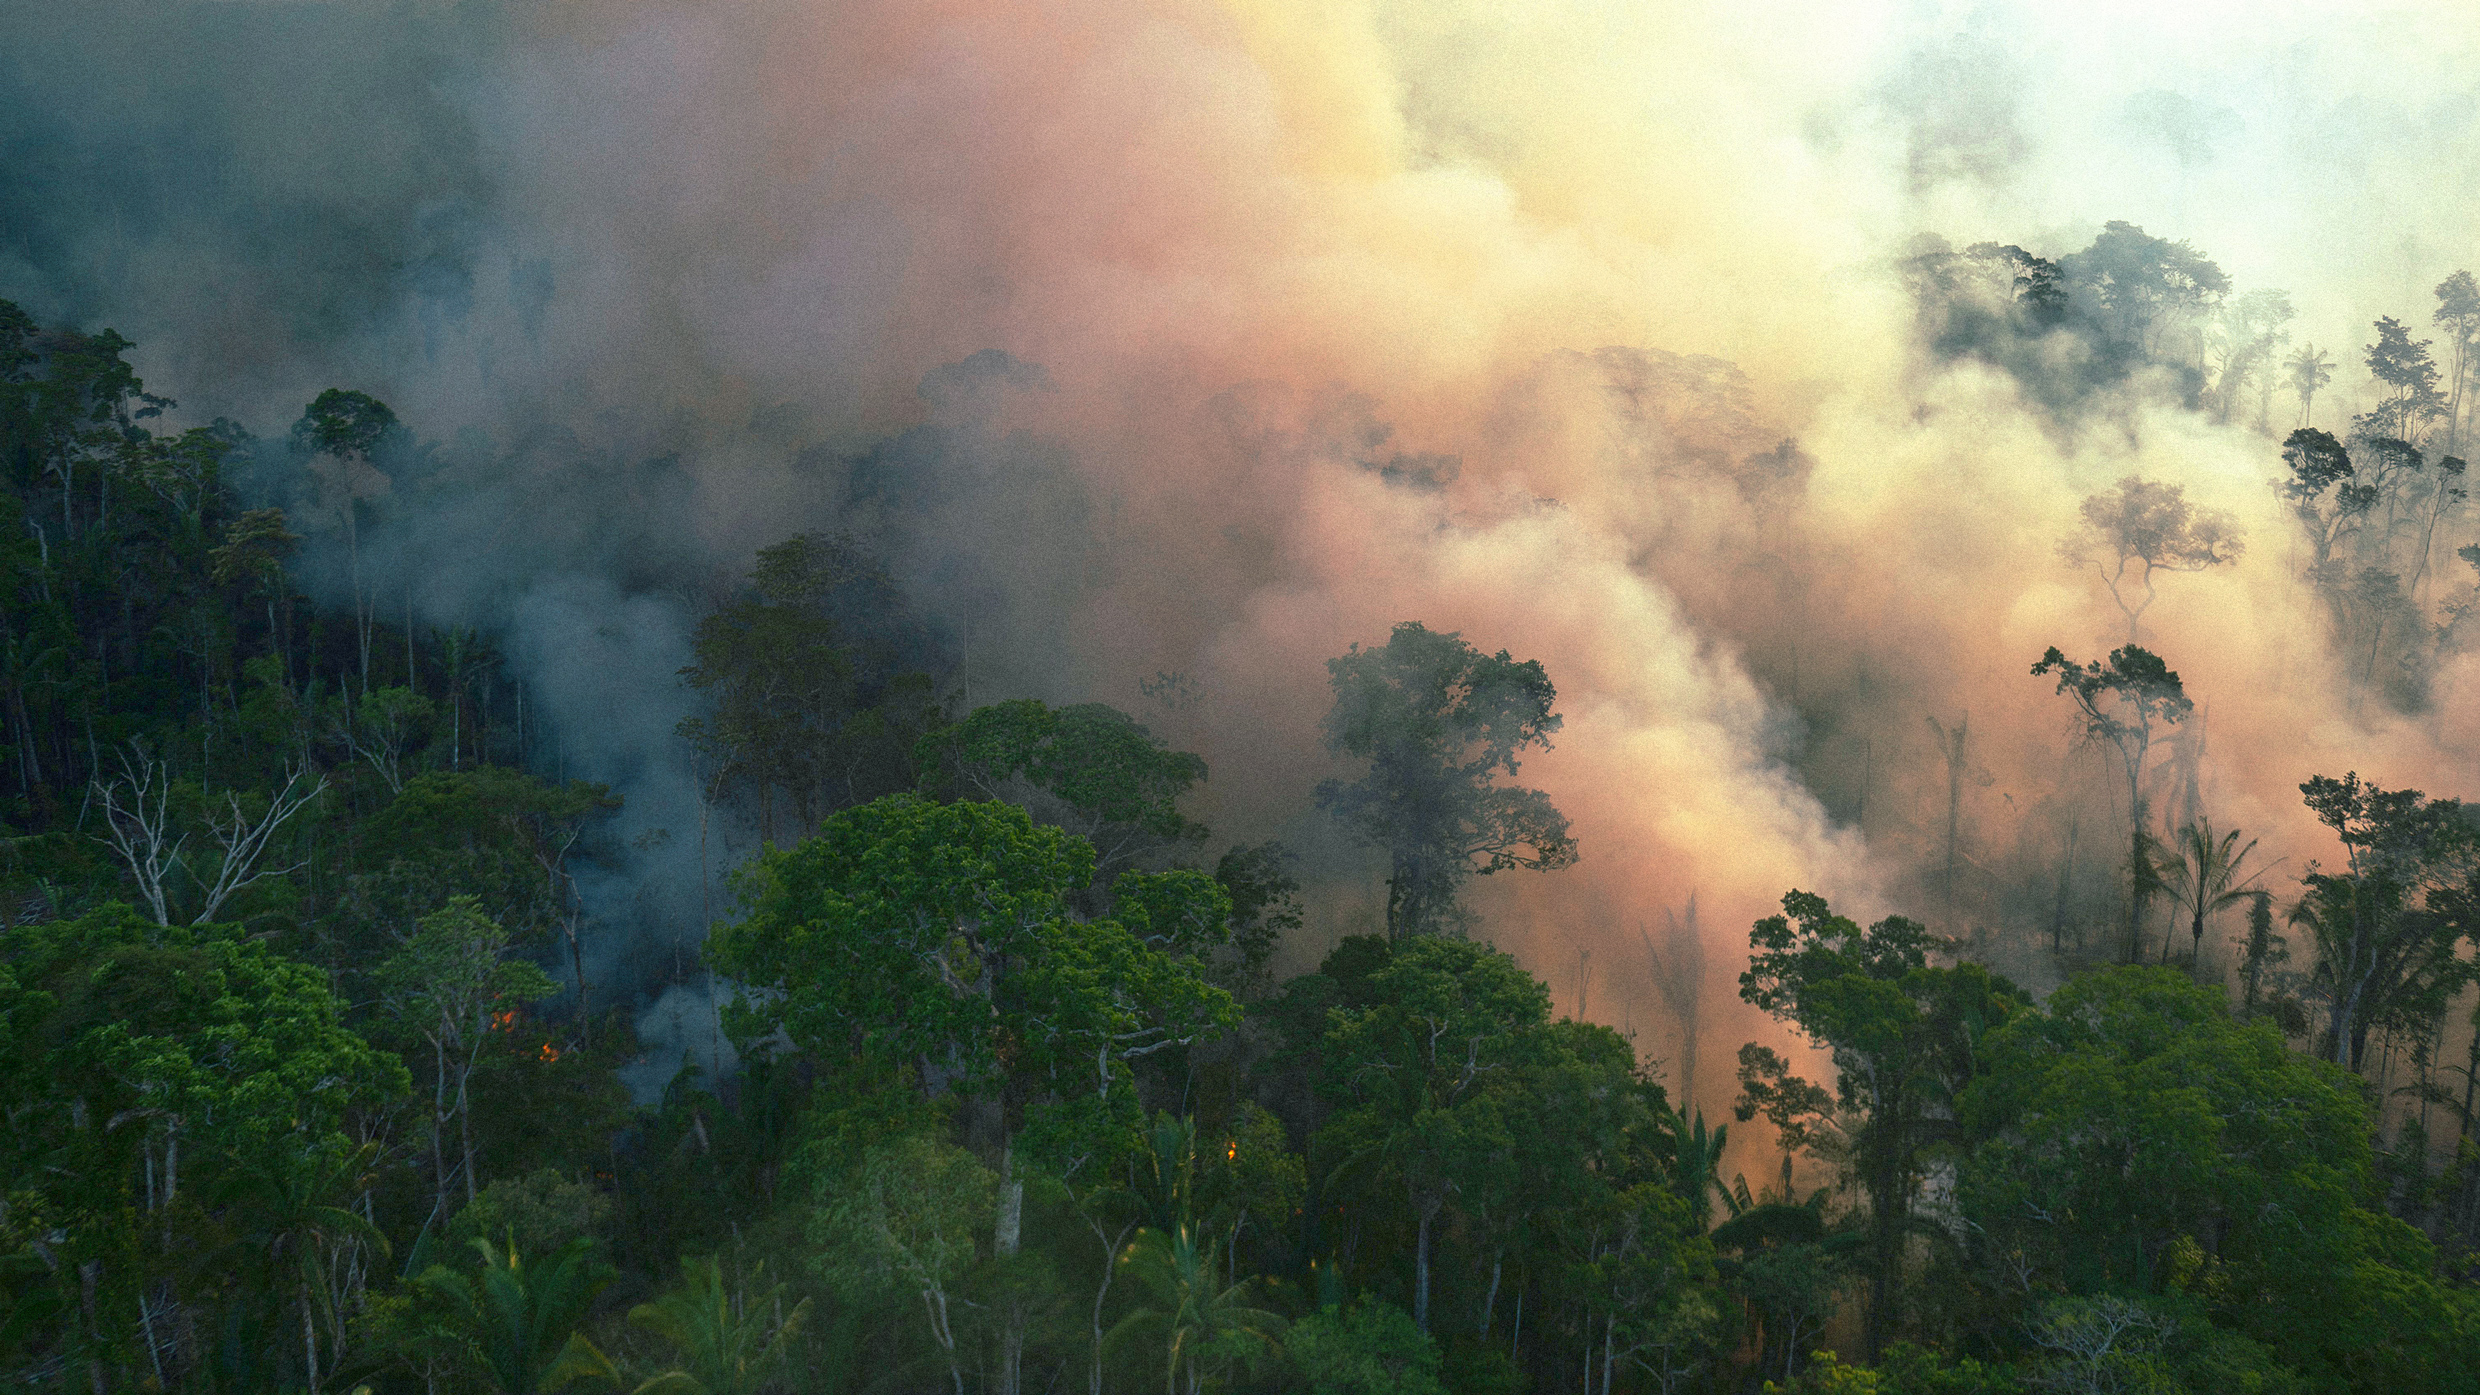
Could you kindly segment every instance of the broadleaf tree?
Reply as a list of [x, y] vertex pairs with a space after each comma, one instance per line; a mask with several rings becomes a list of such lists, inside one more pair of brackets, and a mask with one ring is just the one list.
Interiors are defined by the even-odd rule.
[[1327, 663], [1335, 701], [1324, 722], [1325, 744], [1338, 755], [1369, 763], [1360, 780], [1324, 780], [1317, 789], [1317, 802], [1365, 844], [1385, 850], [1389, 858], [1387, 928], [1396, 937], [1459, 930], [1467, 919], [1456, 898], [1469, 878], [1516, 868], [1552, 872], [1574, 864], [1579, 851], [1566, 819], [1541, 791], [1498, 784], [1517, 775], [1526, 750], [1548, 749], [1563, 720], [1554, 712], [1555, 688], [1539, 661], [1515, 661], [1506, 650], [1487, 655], [1457, 635], [1408, 621], [1397, 625], [1383, 648], [1351, 650]]
[[1763, 1113], [1798, 1142], [1834, 1156], [1866, 1198], [1869, 1242], [1865, 1339], [1872, 1361], [1892, 1335], [1912, 1210], [1921, 1185], [1938, 1157], [1959, 1147], [1953, 1100], [1975, 1075], [1977, 1040], [2023, 1007], [2028, 995], [1978, 964], [1932, 967], [1927, 958], [1937, 945], [1923, 925], [1891, 915], [1864, 929], [1814, 893], [1794, 891], [1784, 896], [1782, 913], [1758, 921], [1751, 930], [1751, 966], [1741, 977], [1741, 998], [1793, 1026], [1829, 1052], [1837, 1074], [1831, 1093], [1791, 1073], [1787, 1062], [1764, 1047], [1743, 1052], [1741, 1120]]

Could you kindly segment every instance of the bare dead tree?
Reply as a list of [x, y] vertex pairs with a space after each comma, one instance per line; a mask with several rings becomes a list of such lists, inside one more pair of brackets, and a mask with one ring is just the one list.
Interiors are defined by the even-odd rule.
[[138, 742], [122, 758], [122, 775], [109, 781], [95, 781], [91, 787], [103, 810], [106, 831], [101, 839], [122, 859], [156, 923], [170, 925], [176, 881], [183, 878], [200, 887], [200, 901], [191, 925], [209, 921], [232, 896], [256, 882], [297, 870], [302, 862], [280, 867], [265, 866], [265, 855], [273, 835], [327, 788], [325, 778], [312, 773], [306, 760], [288, 766], [284, 784], [259, 812], [244, 806], [237, 792], [227, 791], [221, 811], [209, 804], [206, 833], [219, 852], [212, 877], [202, 875], [184, 855], [193, 831], [179, 828], [171, 806], [173, 779], [170, 763], [152, 758]]
[[283, 786], [272, 795], [265, 810], [254, 817], [246, 811], [237, 794], [227, 791], [224, 811], [208, 814], [209, 831], [222, 853], [213, 882], [206, 882], [199, 913], [191, 923], [205, 923], [234, 894], [267, 877], [285, 875], [306, 864], [306, 859], [278, 868], [262, 864], [270, 839], [284, 824], [323, 793], [328, 783], [323, 775], [317, 775], [305, 790], [302, 782], [313, 775], [306, 759], [289, 766]]
[[168, 882], [186, 869], [180, 855], [189, 835], [175, 830], [169, 804], [172, 777], [169, 764], [149, 757], [141, 743], [133, 741], [121, 757], [122, 775], [112, 781], [92, 781], [92, 790], [102, 807], [106, 831], [102, 839], [125, 863], [157, 924], [170, 924]]

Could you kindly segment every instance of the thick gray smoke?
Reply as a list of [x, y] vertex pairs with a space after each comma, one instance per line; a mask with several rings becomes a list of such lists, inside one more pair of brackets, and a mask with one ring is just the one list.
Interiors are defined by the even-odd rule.
[[[1683, 1003], [1700, 1002], [1699, 1098], [1724, 1095], [1730, 1046], [1766, 1029], [1730, 1000], [1748, 921], [1796, 884], [1864, 914], [1909, 909], [2035, 978], [2059, 908], [2106, 901], [2109, 784], [2027, 664], [2049, 644], [2096, 655], [2124, 635], [2106, 594], [2055, 557], [2084, 497], [2131, 473], [2169, 480], [2240, 520], [2251, 546], [2238, 566], [2168, 580], [2146, 630], [2211, 711], [2185, 786], [2292, 866], [2328, 852], [2296, 806], [2300, 778], [2349, 768], [2448, 793], [2470, 778], [2480, 682], [2469, 651], [2442, 658], [2420, 712], [2357, 700], [2294, 566], [2268, 438], [2182, 406], [2174, 373], [2105, 383], [2069, 411], [2000, 369], [1925, 353], [1901, 268], [1923, 232], [2071, 253], [2112, 218], [2192, 240], [2248, 289], [2283, 288], [2340, 367], [2319, 421], [2366, 407], [2356, 350], [2374, 314], [2425, 319], [2430, 285], [2473, 258], [2480, 20], [2328, 6], [2272, 17], [2217, 7], [1785, 4], [1612, 12], [1584, 5], [1001, 3], [105, 0], [0, 16], [0, 292], [47, 317], [120, 327], [154, 386], [272, 436], [331, 384], [383, 396], [424, 440], [393, 477], [264, 481], [312, 537], [308, 574], [337, 599], [356, 583], [342, 519], [367, 500], [357, 566], [382, 611], [490, 636], [539, 711], [542, 769], [611, 782], [629, 803], [591, 894], [598, 982], [635, 991], [673, 1059], [712, 1033], [691, 949], [750, 830], [705, 825], [676, 725], [689, 629], [763, 546], [805, 529], [847, 530], [888, 560], [955, 695], [1114, 701], [1214, 762], [1200, 814], [1226, 836], [1294, 841], [1318, 893], [1300, 957], [1373, 920], [1370, 865], [1310, 811], [1326, 658], [1412, 617], [1548, 664], [1569, 725], [1528, 770], [1575, 820], [1586, 860], [1563, 876], [1482, 888], [1493, 934], [1589, 1010], [1676, 1059]], [[1648, 953], [1695, 894], [1702, 955]]]

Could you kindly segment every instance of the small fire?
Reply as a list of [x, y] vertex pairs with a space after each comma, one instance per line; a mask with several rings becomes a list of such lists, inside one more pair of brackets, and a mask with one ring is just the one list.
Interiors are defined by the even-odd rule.
[[491, 1021], [494, 1030], [511, 1030], [518, 1017], [517, 1011], [511, 1010], [492, 1014]]
[[540, 1059], [546, 1062], [556, 1062], [562, 1055], [561, 1051], [553, 1044], [545, 1042], [540, 1049]]
[[1227, 1161], [1236, 1162], [1237, 1148], [1235, 1139], [1230, 1142], [1227, 1148]]

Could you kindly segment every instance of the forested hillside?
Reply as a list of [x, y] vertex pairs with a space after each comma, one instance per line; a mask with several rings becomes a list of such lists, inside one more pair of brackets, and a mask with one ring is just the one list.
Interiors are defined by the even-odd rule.
[[[1739, 995], [1780, 1030], [1738, 1049], [1738, 1098], [1691, 1101], [1694, 1074], [1612, 1027], [1563, 1015], [1473, 907], [1475, 877], [1557, 875], [1593, 850], [1522, 768], [1561, 732], [1555, 673], [1411, 619], [1331, 660], [1322, 810], [1385, 869], [1384, 933], [1347, 936], [1298, 973], [1303, 905], [1292, 849], [1222, 838], [1191, 810], [1208, 766], [1109, 705], [967, 704], [942, 636], [912, 621], [890, 573], [849, 538], [803, 532], [763, 549], [696, 627], [675, 749], [701, 782], [700, 867], [712, 821], [753, 831], [764, 850], [697, 890], [715, 925], [696, 961], [623, 969], [580, 885], [621, 860], [610, 789], [576, 780], [484, 634], [422, 625], [362, 573], [359, 540], [388, 500], [427, 488], [421, 429], [359, 391], [325, 391], [269, 437], [224, 420], [179, 431], [113, 332], [47, 325], [0, 303], [0, 890], [1, 1376], [23, 1390], [1127, 1392], [2316, 1391], [2480, 1391], [2480, 1060], [2435, 1059], [2447, 1015], [2466, 1012], [2480, 908], [2480, 831], [2459, 804], [2334, 773], [2300, 791], [2345, 858], [2270, 881], [2177, 783], [2171, 736], [2195, 706], [2172, 666], [2138, 642], [2155, 575], [2217, 566], [2231, 545], [2168, 486], [2135, 478], [2089, 504], [2069, 561], [2101, 554], [2129, 641], [2103, 658], [2021, 656], [2126, 790], [2108, 912], [2046, 925], [2058, 985], [2039, 999], [1904, 915], [1862, 925], [1800, 889], [1750, 929]], [[2266, 420], [2262, 455], [2314, 547], [2309, 572], [2370, 701], [2415, 707], [2469, 607], [2444, 586], [2473, 310], [2456, 322], [2450, 392], [2382, 320], [2370, 364], [2400, 391], [2348, 436], [2273, 427], [2266, 302], [2202, 340], [2219, 270], [2116, 224], [2085, 260], [2117, 256], [2191, 296], [2130, 299], [2134, 278], [1985, 246], [1914, 261], [1931, 341], [2015, 371], [2036, 336], [2084, 334], [2093, 383], [2165, 366], [2193, 412]], [[637, 1040], [654, 986], [720, 983], [708, 1051]], [[343, 604], [313, 602], [295, 550], [315, 510], [346, 542]], [[2373, 1051], [2420, 1051], [2412, 1083], [2382, 1094]], [[2304, 418], [2325, 369], [2306, 353], [2287, 368]]]

